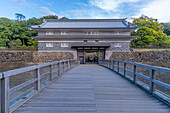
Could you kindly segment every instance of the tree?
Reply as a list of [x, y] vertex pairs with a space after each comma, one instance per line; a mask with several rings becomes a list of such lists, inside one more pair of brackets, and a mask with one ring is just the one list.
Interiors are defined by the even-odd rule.
[[28, 41], [28, 45], [32, 46], [30, 45], [32, 45], [36, 47], [37, 45], [38, 47], [38, 41], [36, 40], [29, 39]]
[[44, 16], [39, 19], [59, 19], [57, 15], [47, 15], [49, 16]]
[[70, 18], [63, 17], [60, 19], [68, 19]]
[[169, 39], [165, 33], [163, 33], [164, 29], [163, 31], [162, 26], [160, 23], [159, 24], [157, 19], [149, 18], [148, 16], [142, 15], [142, 16], [136, 19], [134, 19], [132, 23], [129, 24], [138, 25], [139, 29], [136, 31], [134, 31], [130, 34], [133, 36], [137, 36], [138, 38], [134, 40], [131, 41], [131, 46], [138, 47], [147, 46], [153, 44], [157, 46], [167, 45], [170, 44], [170, 43], [168, 43], [170, 39]]
[[[34, 17], [30, 19], [24, 21], [25, 17], [24, 15], [19, 13], [15, 13], [15, 14], [17, 21], [11, 21], [10, 19], [6, 18], [0, 18], [0, 46], [9, 46], [7, 47], [18, 46], [16, 47], [23, 46], [25, 49], [28, 46], [38, 46], [38, 41], [34, 40], [33, 40], [29, 37], [37, 36], [37, 32], [33, 31], [34, 30], [29, 30], [29, 26], [32, 25], [38, 25], [42, 24], [44, 18], [45, 19], [59, 19], [57, 15], [52, 15], [46, 16], [39, 18], [38, 19]], [[64, 17], [60, 19], [66, 19], [68, 18]]]
[[163, 30], [164, 28], [164, 33], [168, 35], [166, 36], [170, 36], [170, 23], [161, 23], [162, 25]]
[[20, 39], [17, 39], [17, 41], [16, 39], [12, 45], [13, 46], [17, 47], [21, 47], [22, 45], [22, 43]]
[[17, 20], [20, 21], [24, 20], [26, 17], [22, 14], [18, 13], [15, 13]]

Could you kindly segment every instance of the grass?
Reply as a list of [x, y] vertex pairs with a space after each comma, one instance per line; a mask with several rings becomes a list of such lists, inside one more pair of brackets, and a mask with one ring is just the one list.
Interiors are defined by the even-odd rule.
[[168, 49], [134, 49], [132, 50], [140, 52], [145, 51], [167, 51], [165, 50], [170, 51], [169, 47]]

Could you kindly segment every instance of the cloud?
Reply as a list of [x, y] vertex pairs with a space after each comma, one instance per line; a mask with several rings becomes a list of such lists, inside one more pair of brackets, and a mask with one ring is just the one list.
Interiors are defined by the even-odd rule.
[[11, 1], [16, 3], [17, 4], [24, 5], [28, 5], [27, 1], [25, 0], [11, 0]]
[[49, 9], [50, 8], [45, 7], [41, 7], [42, 15], [42, 16], [53, 15], [57, 15], [59, 18], [64, 17], [62, 16], [58, 14], [57, 14]]
[[145, 0], [89, 0], [89, 2], [85, 4], [86, 3], [75, 3], [80, 6], [82, 6], [78, 9], [65, 11], [64, 12], [60, 12], [59, 14], [64, 15], [69, 18], [73, 18], [88, 19], [88, 18], [95, 19], [100, 19], [119, 18], [129, 18], [126, 20], [130, 21], [135, 18], [139, 17], [143, 14], [148, 16], [150, 17], [157, 18], [159, 22], [170, 22], [170, 17], [169, 13], [170, 9], [170, 0], [149, 0], [151, 1]]
[[140, 16], [142, 14], [146, 15], [150, 17], [157, 18], [159, 22], [170, 22], [170, 0], [154, 0], [154, 1], [150, 3], [143, 8], [140, 9], [140, 12], [138, 16]]
[[119, 11], [117, 10], [120, 4], [125, 3], [137, 2], [140, 0], [89, 0], [89, 3], [93, 6], [95, 6], [106, 11], [116, 11], [114, 12]]
[[74, 16], [74, 18], [80, 18], [78, 19], [82, 18], [86, 18], [84, 17], [89, 16], [89, 12], [90, 14], [89, 10], [83, 10], [77, 9], [79, 10], [69, 10], [64, 12], [60, 12], [60, 14], [67, 16], [65, 17]]

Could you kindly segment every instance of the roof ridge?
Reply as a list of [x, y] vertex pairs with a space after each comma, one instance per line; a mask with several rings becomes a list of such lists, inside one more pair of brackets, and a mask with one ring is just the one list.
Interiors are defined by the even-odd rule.
[[77, 22], [75, 21], [80, 22], [91, 22], [89, 21], [93, 22], [97, 21], [95, 22], [100, 22], [101, 20], [101, 22], [105, 21], [109, 22], [107, 21], [112, 21], [110, 22], [115, 21], [123, 21], [126, 19], [44, 19], [44, 21], [49, 22]]

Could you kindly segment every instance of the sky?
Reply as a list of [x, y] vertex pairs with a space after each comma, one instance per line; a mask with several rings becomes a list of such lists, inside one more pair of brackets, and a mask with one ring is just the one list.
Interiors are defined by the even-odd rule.
[[0, 17], [6, 17], [11, 19], [15, 19], [15, 13], [20, 13], [26, 16], [26, 20], [27, 19], [34, 17], [39, 18], [43, 16], [52, 15], [59, 15], [57, 16], [62, 17], [64, 16], [71, 19], [109, 19], [126, 18], [129, 20], [131, 20], [140, 16], [143, 14], [153, 18], [157, 18], [159, 22], [170, 22], [170, 0], [0, 0]]

